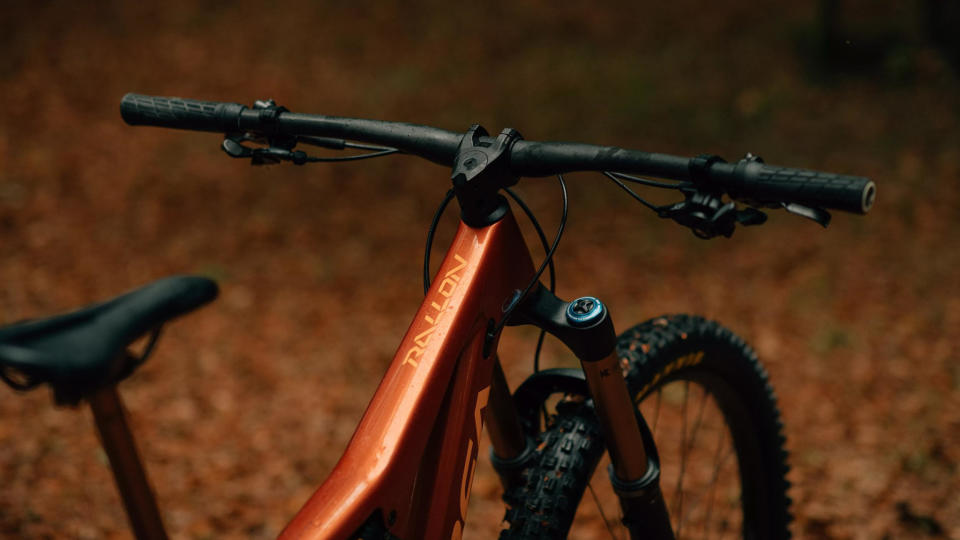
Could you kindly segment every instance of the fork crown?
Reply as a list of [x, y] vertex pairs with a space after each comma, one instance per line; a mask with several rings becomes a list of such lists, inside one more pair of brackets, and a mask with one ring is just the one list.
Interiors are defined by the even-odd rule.
[[552, 292], [541, 283], [523, 299], [506, 324], [512, 326], [529, 324], [540, 328], [561, 340], [582, 362], [595, 362], [605, 358], [614, 351], [616, 343], [616, 333], [609, 312], [601, 302], [594, 297], [583, 297], [568, 303], [555, 296]]

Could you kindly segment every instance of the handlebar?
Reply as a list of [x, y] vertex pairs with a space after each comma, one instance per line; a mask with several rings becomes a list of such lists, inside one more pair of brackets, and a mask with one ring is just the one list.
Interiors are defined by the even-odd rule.
[[[546, 176], [577, 171], [613, 171], [696, 183], [700, 188], [729, 194], [732, 198], [767, 205], [791, 203], [864, 214], [873, 206], [876, 190], [874, 183], [867, 178], [768, 165], [758, 161], [745, 160], [735, 163], [727, 163], [713, 156], [690, 158], [611, 147], [577, 143], [516, 140], [510, 149], [509, 167], [516, 176]], [[253, 109], [240, 104], [131, 94], [123, 96], [120, 107], [122, 117], [128, 124], [225, 133], [253, 133], [269, 136], [303, 136], [334, 137], [391, 147], [447, 167], [453, 166], [463, 134], [442, 129], [414, 124], [296, 113], [277, 107]], [[494, 138], [485, 136], [480, 142], [493, 144]]]

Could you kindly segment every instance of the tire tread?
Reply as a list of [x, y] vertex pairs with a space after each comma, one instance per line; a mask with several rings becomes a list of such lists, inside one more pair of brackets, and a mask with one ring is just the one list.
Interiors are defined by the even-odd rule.
[[[757, 416], [752, 419], [764, 457], [763, 469], [770, 510], [770, 538], [789, 538], [788, 524], [792, 521], [790, 506], [786, 443], [776, 397], [768, 376], [753, 350], [738, 336], [716, 322], [697, 316], [679, 314], [661, 316], [634, 326], [619, 337], [617, 347], [620, 357], [628, 361], [624, 371], [632, 395], [641, 390], [680, 351], [688, 350], [691, 345], [728, 349], [737, 360], [710, 368], [728, 370], [725, 376]], [[543, 432], [536, 436], [537, 449], [529, 467], [523, 473], [524, 482], [503, 495], [508, 507], [504, 520], [509, 523], [509, 529], [501, 531], [500, 539], [541, 539], [565, 537], [587, 485], [605, 449], [598, 421], [589, 402], [584, 402], [562, 401]]]

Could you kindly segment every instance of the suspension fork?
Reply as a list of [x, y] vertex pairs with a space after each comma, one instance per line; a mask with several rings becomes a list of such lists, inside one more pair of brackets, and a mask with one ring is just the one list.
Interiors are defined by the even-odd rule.
[[[585, 297], [569, 303], [563, 301], [539, 283], [538, 288], [521, 299], [506, 324], [534, 324], [561, 339], [580, 359], [602, 428], [611, 458], [611, 481], [618, 495], [633, 537], [639, 538], [637, 527], [643, 526], [645, 538], [673, 539], [669, 518], [659, 487], [659, 470], [652, 438], [640, 426], [645, 426], [631, 400], [615, 349], [616, 335], [607, 309], [597, 298]], [[458, 147], [451, 178], [461, 210], [461, 221], [472, 227], [484, 227], [500, 219], [504, 202], [498, 190], [515, 184], [518, 179], [509, 166], [509, 149], [522, 136], [513, 129], [504, 129], [491, 144], [481, 140], [488, 134], [480, 125], [473, 125], [462, 138]], [[534, 442], [524, 435], [498, 360], [495, 364], [488, 404], [488, 429], [493, 447], [492, 460], [505, 488], [516, 484], [527, 460], [534, 452]]]
[[[580, 361], [611, 460], [609, 474], [612, 485], [619, 498], [624, 517], [624, 523], [630, 530], [632, 538], [674, 539], [668, 512], [659, 486], [660, 468], [653, 439], [641, 415], [631, 399], [620, 360], [616, 352], [616, 333], [608, 310], [598, 298], [584, 297], [565, 303], [541, 284], [520, 303], [508, 324], [533, 324], [554, 335], [570, 348]], [[494, 465], [505, 457], [494, 444]], [[519, 461], [525, 452], [515, 453], [510, 461]], [[510, 448], [514, 450], [519, 447], [515, 438]], [[502, 479], [506, 480], [501, 468], [497, 467]], [[527, 450], [533, 441], [527, 441]]]

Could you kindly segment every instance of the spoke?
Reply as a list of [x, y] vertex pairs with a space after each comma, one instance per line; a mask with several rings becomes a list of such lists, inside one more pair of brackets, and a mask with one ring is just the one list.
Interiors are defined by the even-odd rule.
[[697, 417], [691, 432], [691, 437], [688, 446], [688, 451], [692, 448], [696, 439], [697, 433], [701, 424], [705, 405], [708, 394], [707, 390], [701, 387], [701, 398], [698, 407]]
[[707, 495], [708, 497], [705, 524], [707, 528], [707, 535], [706, 540], [709, 540], [710, 524], [710, 519], [712, 512], [716, 482], [719, 476], [719, 458], [720, 458], [726, 436], [726, 429], [721, 430], [716, 450], [714, 454], [714, 467], [710, 484], [710, 489]]
[[[686, 458], [692, 451], [696, 437], [702, 422], [705, 405], [709, 392], [704, 388], [698, 385], [701, 395], [697, 409], [697, 416], [695, 422], [691, 431], [690, 438], [687, 442], [685, 451], [682, 451], [683, 460], [682, 469], [685, 469]], [[692, 515], [693, 511], [696, 509], [704, 497], [701, 495], [697, 498], [688, 506], [688, 515]], [[681, 522], [677, 530], [682, 528], [683, 523], [687, 521], [687, 517], [681, 516]], [[716, 475], [715, 473], [711, 483], [711, 489], [716, 479]], [[681, 506], [682, 504], [682, 491], [681, 493]], [[721, 430], [721, 434], [725, 433]]]
[[686, 467], [687, 449], [686, 439], [687, 427], [687, 406], [689, 399], [689, 381], [684, 381], [684, 399], [682, 407], [681, 444], [681, 458], [680, 469], [676, 486], [676, 491], [674, 495], [677, 501], [675, 514], [677, 517], [678, 523], [676, 535], [679, 539], [683, 522], [683, 492], [682, 485]]
[[[710, 538], [709, 531], [711, 531], [710, 525], [715, 491], [715, 487], [721, 471], [726, 462], [734, 453], [733, 449], [728, 448], [726, 452], [721, 454], [723, 449], [726, 436], [726, 430], [722, 430], [719, 438], [714, 457], [714, 467], [710, 482], [710, 488], [709, 492], [706, 496], [708, 503], [707, 510], [704, 521], [705, 526], [708, 533], [706, 539]], [[694, 504], [690, 505], [689, 510], [693, 510], [705, 497], [701, 496]], [[730, 520], [721, 521], [725, 528]], [[685, 518], [680, 525], [686, 522]]]
[[615, 532], [607, 518], [603, 510], [603, 508], [594, 490], [591, 481], [588, 485], [588, 488], [597, 507], [601, 517], [612, 539], [617, 540]]
[[[723, 517], [720, 521], [723, 527], [720, 532], [720, 538], [723, 538], [725, 532], [731, 521], [727, 517], [730, 512], [730, 507], [724, 504], [725, 508], [723, 513]], [[731, 456], [735, 453], [733, 448], [729, 448], [723, 455], [715, 470], [719, 471]], [[743, 522], [746, 518], [743, 513], [741, 508], [740, 519], [740, 526], [743, 527]], [[741, 498], [744, 496], [741, 492]]]
[[654, 436], [656, 435], [657, 427], [661, 405], [662, 395], [662, 387], [658, 387], [657, 390], [655, 405], [654, 420], [653, 422], [652, 433]]

